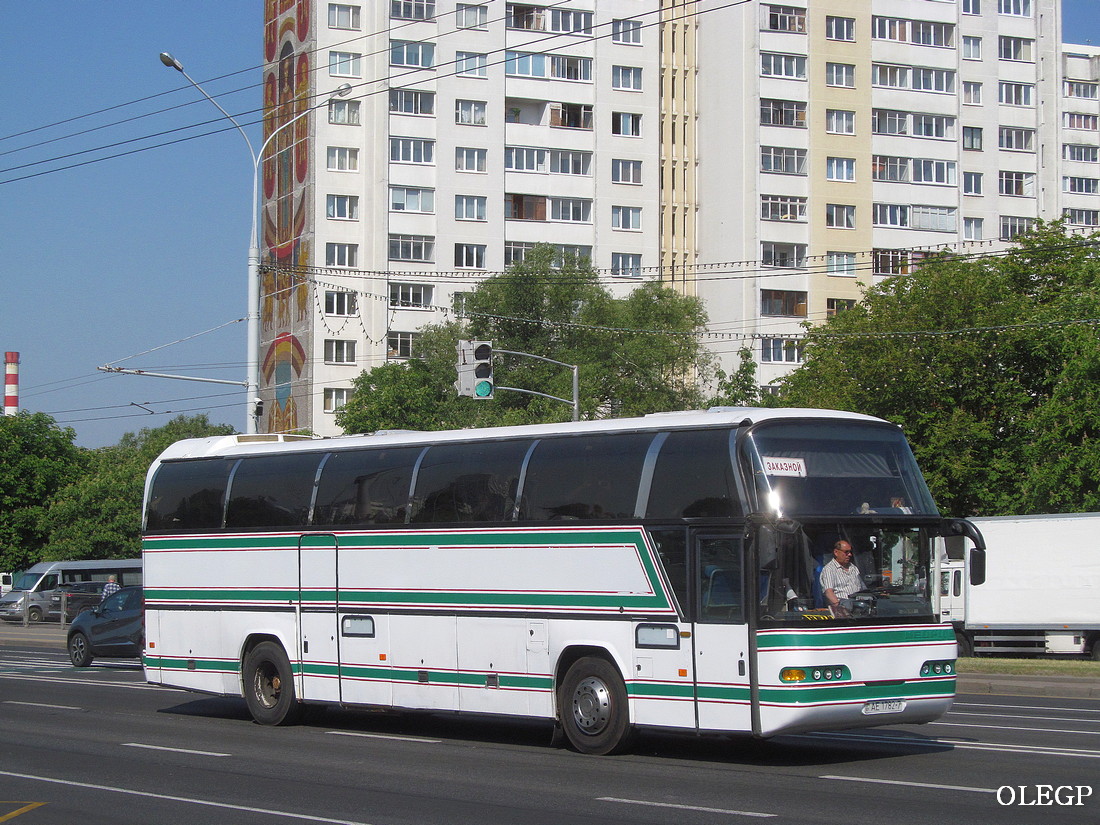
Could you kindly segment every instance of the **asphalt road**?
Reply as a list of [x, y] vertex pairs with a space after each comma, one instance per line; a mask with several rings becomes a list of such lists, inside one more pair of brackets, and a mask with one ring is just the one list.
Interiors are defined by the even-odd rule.
[[[0, 636], [0, 821], [17, 825], [142, 823], [342, 823], [359, 825], [723, 825], [764, 819], [776, 823], [1100, 823], [1100, 699], [963, 694], [944, 720], [927, 725], [785, 737], [763, 743], [694, 736], [644, 735], [634, 753], [619, 757], [585, 757], [550, 745], [550, 727], [537, 723], [464, 717], [322, 710], [302, 726], [273, 729], [250, 722], [243, 701], [196, 695], [146, 685], [136, 662], [98, 662], [91, 669], [70, 668], [62, 649], [16, 645]], [[1081, 805], [1022, 803], [1056, 799], [1056, 788], [1080, 788], [1094, 791]], [[1057, 792], [1060, 802], [1075, 801], [1086, 790]]]

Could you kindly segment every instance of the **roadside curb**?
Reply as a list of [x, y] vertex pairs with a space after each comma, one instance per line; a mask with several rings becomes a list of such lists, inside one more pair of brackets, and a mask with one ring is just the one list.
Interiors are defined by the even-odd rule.
[[68, 625], [63, 628], [59, 623], [51, 622], [24, 627], [17, 623], [0, 622], [0, 647], [27, 647], [57, 649], [66, 650], [66, 637]]
[[1007, 674], [957, 674], [957, 693], [1053, 697], [1058, 698], [1087, 698], [1100, 699], [1100, 681], [1089, 677], [1065, 676], [1031, 676]]

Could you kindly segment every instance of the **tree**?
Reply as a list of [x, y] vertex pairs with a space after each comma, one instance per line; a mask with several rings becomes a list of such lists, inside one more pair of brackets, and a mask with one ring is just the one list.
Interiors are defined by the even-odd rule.
[[485, 280], [465, 297], [462, 319], [424, 328], [417, 339], [417, 361], [384, 365], [358, 377], [354, 393], [336, 419], [347, 433], [393, 428], [433, 429], [532, 423], [569, 420], [571, 408], [559, 401], [501, 389], [491, 401], [457, 397], [454, 387], [457, 340], [493, 340], [495, 384], [532, 390], [567, 399], [572, 397], [572, 371], [546, 362], [503, 354], [501, 350], [529, 353], [579, 366], [581, 416], [588, 419], [699, 407], [702, 402], [696, 379], [708, 376], [712, 360], [699, 341], [707, 320], [700, 301], [654, 284], [645, 284], [623, 298], [615, 298], [602, 286], [587, 260], [555, 261], [555, 248], [539, 244], [505, 274]]
[[886, 418], [903, 425], [941, 509], [948, 513], [987, 515], [1097, 508], [1100, 503], [1100, 396], [1095, 379], [1100, 377], [1100, 355], [1095, 324], [1079, 322], [1100, 318], [1100, 266], [1093, 238], [1069, 237], [1059, 223], [1044, 225], [1023, 239], [1003, 258], [972, 259], [946, 254], [925, 262], [911, 275], [894, 277], [866, 290], [864, 302], [806, 333], [804, 364], [782, 382], [783, 405], [850, 409]]
[[0, 504], [0, 569], [11, 571], [23, 569], [41, 560], [41, 553], [48, 532], [44, 522], [50, 500], [81, 468], [84, 458], [82, 451], [74, 445], [75, 433], [71, 428], [60, 428], [51, 417], [42, 413], [20, 412], [11, 416], [0, 416]]
[[140, 531], [145, 477], [151, 463], [167, 446], [181, 439], [233, 434], [234, 429], [227, 425], [211, 425], [206, 414], [189, 417], [180, 415], [162, 427], [124, 434], [118, 445], [87, 451], [84, 472], [58, 491], [51, 502], [44, 520], [48, 535], [48, 544], [42, 560], [125, 558], [138, 557], [141, 551]]

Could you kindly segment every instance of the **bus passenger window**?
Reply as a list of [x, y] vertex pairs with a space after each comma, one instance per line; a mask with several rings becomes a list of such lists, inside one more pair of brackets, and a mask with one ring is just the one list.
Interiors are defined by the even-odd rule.
[[703, 537], [698, 540], [698, 545], [700, 621], [713, 622], [744, 622], [741, 542], [737, 539], [725, 537]]
[[646, 514], [646, 518], [677, 518], [730, 517], [741, 515], [734, 479], [729, 445], [731, 430], [719, 429], [671, 432], [661, 448], [656, 462]]

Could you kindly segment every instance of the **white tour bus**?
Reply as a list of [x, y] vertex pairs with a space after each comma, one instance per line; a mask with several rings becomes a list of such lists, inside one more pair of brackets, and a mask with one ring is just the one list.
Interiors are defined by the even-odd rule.
[[[935, 621], [929, 599], [930, 554], [939, 535], [969, 536], [972, 576], [980, 580], [985, 555], [980, 535], [967, 521], [940, 517], [899, 427], [868, 416], [822, 410], [725, 408], [618, 420], [440, 432], [399, 432], [294, 441], [276, 436], [232, 436], [181, 441], [164, 452], [149, 470], [145, 506], [146, 677], [151, 683], [244, 698], [256, 721], [273, 725], [295, 721], [306, 703], [489, 713], [555, 719], [577, 751], [600, 754], [623, 750], [636, 726], [771, 736], [785, 732], [933, 721], [948, 709], [954, 696], [956, 645], [951, 627]], [[844, 618], [832, 615], [821, 596], [817, 573], [839, 538], [851, 542], [864, 585]]]

